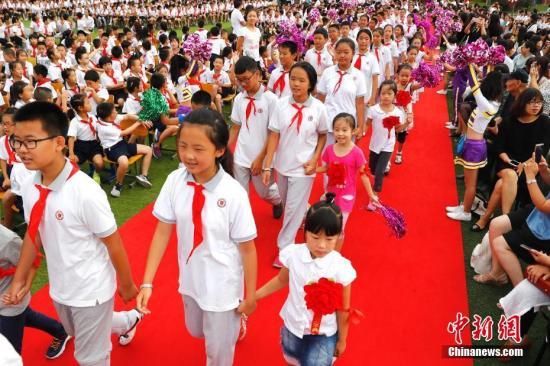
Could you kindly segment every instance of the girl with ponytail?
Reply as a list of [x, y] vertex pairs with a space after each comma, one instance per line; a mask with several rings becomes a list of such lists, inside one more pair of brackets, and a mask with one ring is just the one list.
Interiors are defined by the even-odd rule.
[[288, 365], [317, 366], [332, 366], [335, 357], [341, 356], [346, 348], [349, 324], [351, 284], [356, 277], [356, 273], [350, 261], [344, 257], [335, 249], [343, 228], [343, 216], [341, 210], [334, 202], [335, 194], [326, 192], [325, 200], [318, 202], [308, 209], [305, 220], [305, 243], [288, 245], [279, 254], [282, 267], [278, 274], [256, 292], [256, 298], [260, 300], [288, 286], [289, 293], [280, 315], [283, 321], [280, 333], [283, 356]]
[[[152, 294], [154, 277], [169, 241], [175, 223], [178, 242], [179, 288], [184, 303], [186, 328], [192, 336], [205, 339], [207, 364], [228, 365], [233, 363], [234, 348], [240, 331], [241, 315], [249, 316], [256, 307], [255, 297], [257, 270], [257, 262], [255, 245], [256, 229], [247, 192], [232, 176], [232, 157], [228, 147], [229, 130], [221, 114], [208, 108], [202, 108], [188, 114], [179, 128], [177, 136], [177, 151], [183, 166], [170, 174], [162, 188], [152, 212], [158, 221], [149, 252], [143, 282], [137, 301], [138, 310], [146, 314], [151, 312], [147, 305]], [[246, 294], [242, 286], [243, 278], [246, 289]]]

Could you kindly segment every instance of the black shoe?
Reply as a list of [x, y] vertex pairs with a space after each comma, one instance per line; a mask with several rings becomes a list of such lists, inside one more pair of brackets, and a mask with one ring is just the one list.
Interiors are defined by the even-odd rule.
[[283, 213], [283, 206], [281, 202], [280, 204], [272, 206], [272, 213], [274, 218], [277, 219], [281, 218], [281, 217]]
[[65, 349], [67, 343], [72, 337], [66, 333], [65, 337], [59, 339], [54, 337], [51, 343], [46, 352], [45, 357], [48, 359], [55, 359], [61, 356], [63, 353]]
[[456, 174], [456, 179], [458, 180], [462, 180], [464, 179], [464, 175], [462, 174], [458, 174], [457, 176]]

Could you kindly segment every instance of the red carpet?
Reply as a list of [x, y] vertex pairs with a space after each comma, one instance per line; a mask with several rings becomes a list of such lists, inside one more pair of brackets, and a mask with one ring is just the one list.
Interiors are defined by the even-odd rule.
[[[336, 365], [471, 365], [472, 361], [443, 358], [443, 346], [453, 344], [453, 336], [447, 333], [447, 323], [455, 318], [457, 312], [469, 314], [465, 281], [462, 242], [459, 224], [448, 220], [444, 213], [444, 206], [457, 201], [451, 149], [447, 130], [441, 126], [448, 119], [445, 98], [427, 89], [416, 108], [416, 124], [405, 146], [404, 165], [393, 165], [390, 175], [385, 179], [382, 201], [404, 212], [409, 230], [404, 239], [397, 240], [390, 236], [382, 218], [377, 214], [357, 209], [350, 217], [343, 254], [351, 260], [358, 273], [358, 279], [353, 283], [352, 304], [363, 311], [366, 317], [360, 325], [351, 327], [347, 350]], [[205, 365], [203, 341], [191, 338], [185, 330], [181, 298], [177, 292], [177, 272], [175, 234], [156, 277], [151, 307], [153, 312], [140, 324], [134, 343], [124, 348], [113, 342], [112, 365]], [[261, 302], [255, 314], [250, 319], [248, 336], [237, 347], [235, 365], [283, 365], [279, 343], [279, 329], [282, 324], [278, 314], [286, 295], [284, 291]], [[134, 271], [136, 282], [140, 283], [155, 223], [149, 207], [124, 224], [121, 231]], [[254, 196], [252, 200], [259, 236], [256, 241], [259, 259], [259, 286], [277, 273], [270, 265], [276, 254], [275, 239], [281, 223], [271, 218], [271, 208]], [[27, 365], [74, 365], [72, 341], [67, 353], [55, 361], [45, 361], [43, 354], [51, 338], [47, 335], [28, 329], [25, 335], [23, 357]], [[36, 294], [32, 302], [34, 309], [55, 315], [46, 288]], [[365, 192], [360, 191], [358, 207], [367, 202]], [[312, 198], [321, 194], [319, 177]], [[364, 140], [360, 145], [368, 157], [368, 143]], [[470, 342], [469, 327], [463, 335], [466, 343]], [[124, 308], [119, 301], [117, 309]]]

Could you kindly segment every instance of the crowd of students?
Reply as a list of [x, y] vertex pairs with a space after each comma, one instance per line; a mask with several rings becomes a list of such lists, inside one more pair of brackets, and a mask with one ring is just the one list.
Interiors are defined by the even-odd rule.
[[[232, 365], [236, 341], [245, 334], [246, 317], [253, 312], [259, 300], [289, 285], [289, 295], [281, 312], [283, 356], [289, 365], [329, 365], [345, 351], [351, 307], [350, 292], [356, 273], [350, 261], [341, 255], [348, 218], [354, 209], [359, 181], [369, 197], [368, 210], [380, 208], [385, 176], [415, 156], [404, 147], [415, 123], [413, 106], [422, 96], [423, 84], [413, 80], [413, 71], [421, 63], [436, 63], [439, 51], [428, 47], [426, 29], [415, 25], [425, 6], [411, 1], [353, 2], [357, 7], [334, 8], [336, 1], [298, 2], [277, 6], [269, 2], [217, 1], [95, 2], [69, 1], [61, 2], [6, 2], [0, 25], [3, 135], [0, 140], [4, 219], [0, 234], [0, 332], [20, 354], [25, 326], [37, 327], [54, 337], [45, 357], [58, 358], [71, 338], [75, 337], [75, 358], [80, 365], [109, 365], [111, 332], [119, 335], [119, 344], [128, 345], [148, 310], [154, 279], [175, 224], [178, 241], [179, 289], [185, 309], [185, 326], [192, 336], [204, 338], [208, 365]], [[447, 81], [452, 82], [455, 117], [447, 126], [466, 138], [456, 162], [464, 166], [465, 202], [446, 209], [451, 219], [471, 221], [471, 212], [486, 205], [475, 193], [486, 192], [489, 204], [472, 230], [490, 229], [493, 258], [492, 272], [475, 277], [481, 283], [504, 284], [509, 276], [515, 286], [524, 278], [514, 252], [527, 262], [540, 264], [529, 269], [530, 278], [550, 277], [550, 259], [545, 255], [550, 237], [550, 205], [538, 186], [537, 173], [548, 183], [548, 169], [545, 158], [534, 159], [536, 145], [544, 157], [550, 147], [550, 122], [543, 110], [550, 103], [548, 15], [521, 12], [514, 18], [499, 9], [444, 2], [462, 25], [461, 31], [447, 34], [442, 45], [450, 48], [482, 38], [492, 45], [504, 45], [508, 58], [493, 71], [464, 72], [446, 64]], [[130, 265], [105, 193], [99, 183], [111, 177], [110, 196], [121, 197], [131, 158], [141, 157], [141, 170], [134, 180], [144, 188], [163, 183], [152, 213], [158, 220], [139, 290], [131, 276]], [[274, 219], [284, 218], [277, 240], [279, 253], [272, 261], [279, 274], [257, 290], [256, 228], [248, 194], [250, 182], [261, 199], [272, 206]], [[338, 307], [317, 323], [304, 297], [307, 286], [329, 278], [340, 287]], [[44, 248], [51, 294], [60, 321], [31, 310], [29, 290]], [[175, 136], [180, 167], [166, 177], [149, 177], [149, 167], [163, 156], [163, 144]], [[211, 44], [212, 56], [203, 62], [192, 59], [182, 46], [192, 34]], [[121, 297], [127, 302], [137, 297], [136, 310], [114, 313], [115, 275]], [[11, 230], [16, 213], [22, 213], [29, 228], [21, 240]], [[323, 174], [325, 195], [310, 197], [316, 173]], [[300, 29], [301, 37], [285, 37], [279, 26], [287, 21]], [[355, 144], [369, 134], [368, 156]], [[489, 223], [491, 213], [500, 202], [504, 215]], [[231, 30], [218, 23], [206, 30], [205, 23], [231, 20]], [[303, 226], [306, 243], [296, 244], [297, 233]], [[520, 244], [530, 245], [534, 251], [525, 253]], [[516, 200], [523, 209], [511, 212]], [[188, 30], [196, 20], [197, 31]], [[181, 37], [173, 28], [182, 26]]]

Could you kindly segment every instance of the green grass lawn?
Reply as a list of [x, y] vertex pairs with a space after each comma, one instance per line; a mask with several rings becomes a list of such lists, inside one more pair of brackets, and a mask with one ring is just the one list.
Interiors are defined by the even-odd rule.
[[[512, 286], [498, 287], [483, 285], [479, 284], [472, 279], [476, 273], [470, 265], [470, 257], [473, 250], [476, 245], [481, 242], [484, 233], [475, 233], [470, 230], [470, 226], [474, 224], [478, 217], [475, 214], [471, 223], [462, 222], [462, 233], [464, 253], [464, 261], [466, 272], [466, 277], [470, 315], [470, 321], [476, 313], [483, 318], [488, 315], [491, 316], [494, 322], [494, 337], [492, 342], [488, 343], [483, 340], [479, 341], [473, 341], [474, 345], [484, 346], [491, 345], [499, 345], [497, 324], [503, 312], [496, 305], [500, 298], [504, 297], [512, 288]], [[507, 364], [516, 366], [525, 365], [531, 365], [532, 366], [545, 335], [545, 322], [542, 316], [538, 315], [536, 320], [529, 332], [528, 336], [534, 343], [533, 347], [524, 353], [525, 358], [515, 360]], [[495, 359], [475, 359], [475, 366], [488, 366], [501, 364]], [[464, 188], [464, 180], [457, 180], [457, 188], [460, 198], [463, 198]], [[449, 115], [452, 116], [452, 98], [449, 92], [447, 96]], [[550, 352], [547, 351], [544, 359], [540, 365], [550, 365]], [[462, 174], [462, 167], [456, 166], [456, 174]], [[453, 150], [457, 142], [453, 140]]]

